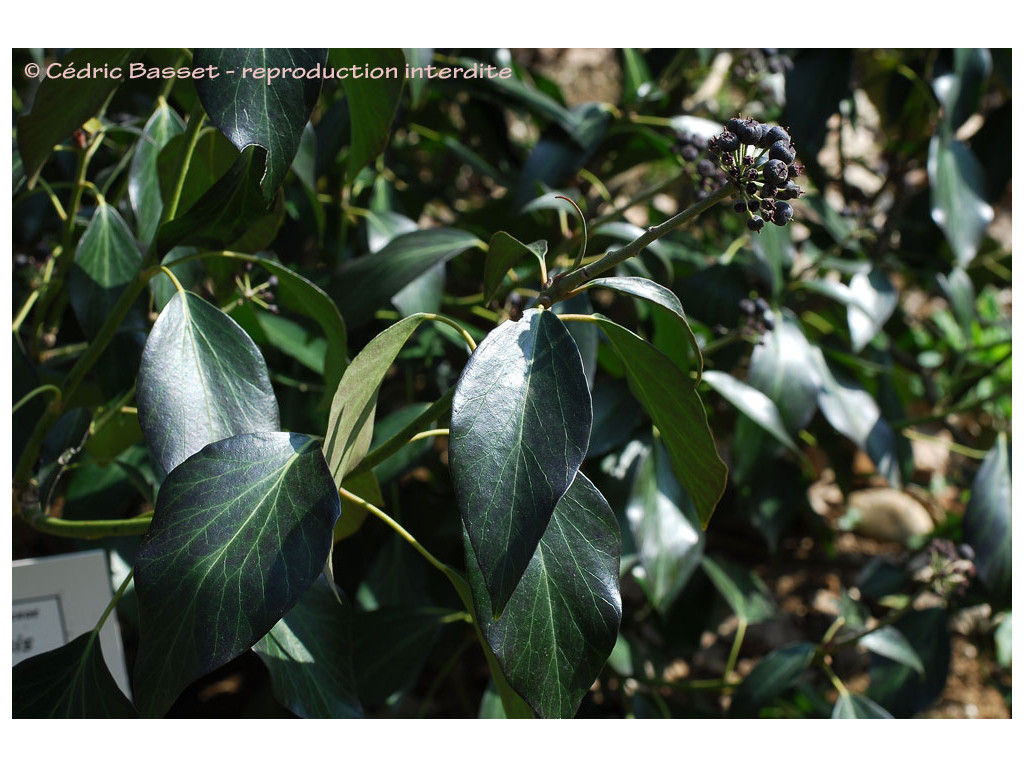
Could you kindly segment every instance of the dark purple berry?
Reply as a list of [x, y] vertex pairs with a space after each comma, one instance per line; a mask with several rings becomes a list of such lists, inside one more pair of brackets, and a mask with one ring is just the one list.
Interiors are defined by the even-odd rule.
[[757, 312], [763, 316], [770, 311], [770, 306], [766, 300], [762, 297], [758, 297], [755, 301], [755, 305]]
[[795, 158], [795, 149], [792, 145], [782, 141], [778, 141], [773, 144], [769, 150], [769, 157], [772, 159], [777, 159], [789, 164], [793, 162]]
[[743, 200], [738, 200], [733, 204], [734, 212], [741, 213], [746, 211], [747, 209], [746, 205]]
[[699, 153], [698, 149], [689, 143], [683, 147], [680, 154], [685, 161], [689, 162], [694, 160], [698, 157]]
[[760, 123], [748, 117], [746, 120], [742, 121], [738, 127], [730, 130], [736, 133], [742, 143], [750, 145], [756, 145], [760, 138], [762, 133], [762, 127]]
[[758, 189], [757, 185], [753, 182], [746, 183], [746, 190], [747, 194], [752, 195], [757, 194]]
[[704, 151], [708, 146], [708, 141], [704, 137], [696, 135], [692, 135], [690, 140], [690, 144], [697, 148], [699, 152], [700, 151]]
[[779, 226], [783, 226], [792, 220], [794, 212], [792, 207], [789, 203], [780, 201], [776, 203], [773, 214], [772, 221]]
[[725, 131], [738, 135], [740, 129], [744, 124], [744, 120], [739, 116], [729, 119], [725, 125]]
[[763, 132], [758, 142], [757, 146], [761, 148], [769, 148], [778, 141], [783, 141], [788, 144], [791, 143], [791, 139], [787, 132], [779, 126], [772, 126], [768, 129], [766, 125], [767, 130]]
[[788, 167], [789, 177], [794, 178], [798, 177], [803, 174], [804, 167], [799, 165], [791, 164]]
[[750, 298], [745, 298], [740, 300], [738, 305], [741, 313], [746, 316], [753, 316], [756, 310], [754, 302]]
[[761, 208], [766, 212], [770, 212], [774, 210], [775, 204], [775, 200], [770, 198], [766, 198], [761, 200]]
[[712, 334], [717, 338], [725, 337], [728, 333], [728, 329], [724, 326], [720, 324], [717, 324], [712, 327]]
[[757, 169], [751, 168], [746, 171], [745, 177], [752, 181], [757, 179], [759, 175]]
[[774, 330], [774, 322], [773, 318], [769, 312], [762, 319], [762, 324], [766, 331], [770, 331]]
[[699, 189], [695, 194], [695, 199], [698, 201], [702, 201], [706, 199], [709, 195], [708, 191], [703, 189]]
[[747, 221], [747, 227], [752, 231], [756, 232], [760, 232], [764, 226], [765, 222], [762, 218], [755, 216]]
[[764, 164], [763, 169], [763, 175], [765, 182], [777, 187], [784, 187], [788, 177], [788, 170], [786, 164], [780, 160], [773, 159]]
[[760, 208], [760, 202], [755, 199], [751, 199], [747, 204], [747, 209], [751, 212], [757, 212]]
[[709, 159], [701, 159], [697, 165], [697, 170], [700, 176], [705, 177], [709, 177], [713, 175], [715, 171], [715, 166]]
[[749, 166], [754, 164], [755, 158], [751, 155], [743, 155], [742, 160], [743, 164]]
[[803, 191], [801, 187], [790, 180], [783, 189], [779, 190], [776, 194], [776, 197], [781, 200], [789, 200], [796, 199], [802, 195]]
[[276, 275], [272, 275], [268, 277], [267, 282], [270, 287], [276, 287], [280, 281]]
[[740, 141], [737, 135], [731, 131], [728, 130], [717, 137], [717, 146], [724, 152], [731, 152], [740, 148]]

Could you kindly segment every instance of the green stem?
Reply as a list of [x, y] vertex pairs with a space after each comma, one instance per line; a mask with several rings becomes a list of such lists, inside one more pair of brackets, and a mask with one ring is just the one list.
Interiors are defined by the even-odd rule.
[[148, 530], [152, 520], [152, 514], [142, 515], [137, 517], [119, 520], [86, 520], [82, 521], [51, 517], [40, 514], [24, 516], [25, 521], [32, 527], [39, 531], [63, 538], [86, 539], [96, 539], [108, 537], [142, 535]]
[[849, 695], [846, 688], [832, 668], [827, 662], [823, 662], [822, 667], [832, 683], [841, 696]]
[[94, 636], [99, 632], [109, 615], [115, 607], [123, 595], [127, 587], [134, 575], [134, 566], [133, 566], [108, 604], [104, 612], [97, 623], [93, 631]]
[[741, 647], [744, 639], [747, 627], [747, 620], [739, 616], [737, 628], [733, 643], [722, 678], [722, 682], [728, 684], [736, 665]]
[[12, 414], [16, 412], [28, 402], [36, 396], [45, 392], [49, 391], [54, 393], [54, 401], [59, 408], [62, 397], [61, 390], [56, 385], [44, 384], [34, 389], [21, 398], [12, 408]]
[[194, 112], [190, 115], [186, 129], [185, 142], [178, 160], [178, 164], [175, 174], [175, 182], [170, 196], [163, 209], [160, 221], [161, 225], [173, 219], [177, 211], [185, 181], [192, 157], [206, 114], [202, 107], [197, 105]]
[[586, 281], [617, 266], [627, 260], [639, 254], [646, 246], [684, 224], [728, 197], [734, 190], [733, 186], [727, 183], [703, 200], [693, 205], [658, 225], [649, 228], [636, 239], [620, 248], [610, 251], [597, 261], [591, 264], [556, 277], [554, 284], [541, 293], [537, 303], [547, 308], [568, 297], [572, 292]]
[[401, 430], [365, 456], [346, 476], [351, 477], [371, 469], [398, 451], [426, 426], [432, 423], [449, 410], [454, 392], [454, 385], [419, 416], [414, 419]]

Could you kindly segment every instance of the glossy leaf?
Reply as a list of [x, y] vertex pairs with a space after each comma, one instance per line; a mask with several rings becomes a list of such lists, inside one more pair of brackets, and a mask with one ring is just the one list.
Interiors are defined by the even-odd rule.
[[616, 518], [601, 494], [581, 472], [557, 504], [549, 524], [500, 619], [493, 619], [494, 610], [468, 535], [464, 535], [468, 575], [480, 627], [512, 688], [542, 717], [573, 718], [582, 699], [591, 686], [614, 647], [621, 618], [621, 602], [618, 586], [620, 539]]
[[[230, 170], [240, 153], [222, 133], [211, 126], [201, 130], [191, 157], [179, 198], [178, 214], [188, 210], [214, 184]], [[185, 148], [187, 137], [182, 134], [171, 138], [159, 152], [157, 163], [161, 200], [167, 200], [171, 196], [177, 180], [177, 175], [181, 154]]]
[[12, 717], [17, 718], [136, 718], [136, 712], [109, 672], [102, 654], [99, 635], [89, 631], [63, 646], [28, 658], [13, 667], [11, 680], [12, 690]]
[[[120, 83], [119, 79], [103, 77], [73, 78], [48, 77], [43, 79], [33, 99], [31, 112], [18, 118], [17, 123], [18, 148], [30, 189], [34, 185], [43, 166], [55, 146], [69, 139], [72, 133], [97, 113]], [[98, 48], [75, 48], [66, 54], [62, 62], [66, 66], [73, 64], [80, 71], [88, 67], [122, 67], [129, 59], [130, 49]]]
[[831, 719], [892, 719], [892, 715], [872, 700], [864, 696], [847, 692], [841, 694], [837, 699], [831, 715]]
[[782, 421], [789, 433], [794, 433], [807, 426], [817, 409], [817, 398], [821, 385], [811, 346], [804, 335], [796, 319], [786, 312], [776, 316], [774, 330], [762, 337], [763, 343], [753, 348], [748, 373], [748, 383], [765, 394], [775, 403]]
[[651, 77], [650, 73], [642, 54], [634, 48], [622, 48], [623, 60], [623, 99], [625, 103], [632, 104], [642, 100], [649, 93]]
[[544, 266], [548, 243], [544, 240], [538, 240], [529, 244], [523, 244], [504, 231], [499, 231], [491, 237], [484, 266], [484, 303], [488, 304], [497, 292], [509, 269], [515, 267], [524, 256], [532, 255]]
[[897, 662], [911, 668], [919, 674], [924, 676], [924, 668], [921, 660], [917, 653], [900, 631], [892, 626], [885, 626], [863, 637], [858, 643], [861, 647], [878, 655]]
[[625, 366], [631, 389], [658, 429], [672, 460], [673, 470], [692, 500], [702, 526], [706, 527], [726, 487], [727, 469], [718, 454], [708, 423], [704, 406], [691, 380], [667, 356], [632, 332], [599, 315], [594, 315], [596, 320]]
[[940, 608], [933, 608], [921, 611], [913, 611], [899, 619], [894, 625], [904, 636], [920, 658], [925, 671], [924, 676], [903, 664], [873, 654], [870, 666], [870, 683], [865, 695], [898, 718], [910, 717], [927, 708], [936, 700], [945, 687], [951, 659], [950, 639], [945, 611]]
[[71, 304], [80, 325], [88, 337], [95, 336], [107, 319], [120, 296], [133, 279], [141, 266], [143, 258], [126, 223], [112, 206], [101, 201], [97, 206], [88, 226], [79, 241], [68, 285]]
[[[198, 79], [195, 83], [199, 98], [210, 119], [241, 152], [251, 145], [262, 147], [266, 153], [265, 173], [261, 175], [260, 186], [265, 201], [270, 202], [283, 181], [298, 150], [303, 131], [319, 96], [321, 85], [320, 78], [298, 78], [288, 75], [272, 77], [272, 71], [286, 68], [308, 70], [327, 64], [327, 49], [209, 49], [199, 48], [194, 51], [193, 67], [215, 67], [222, 73], [222, 77]], [[267, 70], [267, 77], [257, 76], [260, 70]], [[250, 74], [242, 76], [247, 67]]]
[[557, 502], [572, 482], [585, 455], [592, 425], [592, 404], [579, 352], [567, 329], [552, 311], [527, 310], [519, 322], [507, 321], [494, 329], [476, 349], [463, 371], [453, 397], [449, 457], [457, 501], [496, 616], [501, 613], [520, 580], [547, 526]]
[[611, 277], [592, 280], [586, 283], [586, 288], [603, 287], [621, 294], [632, 296], [668, 310], [677, 321], [680, 329], [690, 345], [698, 362], [697, 370], [700, 374], [703, 369], [703, 359], [699, 344], [690, 327], [681, 303], [678, 298], [671, 290], [651, 280], [641, 277]]
[[850, 289], [857, 299], [857, 304], [848, 305], [847, 314], [853, 351], [859, 352], [879, 333], [896, 308], [898, 299], [895, 288], [885, 271], [876, 267], [869, 274], [858, 273], [851, 278]]
[[668, 455], [660, 442], [656, 440], [649, 452], [637, 468], [629, 500], [626, 507], [626, 517], [638, 549], [639, 559], [644, 571], [644, 580], [653, 605], [662, 614], [666, 613], [700, 563], [704, 548], [704, 536], [691, 501], [673, 475]]
[[759, 390], [721, 371], [706, 371], [704, 381], [741, 412], [773, 436], [781, 443], [794, 452], [799, 453], [799, 449], [788, 433], [775, 403]]
[[339, 272], [332, 294], [337, 304], [344, 309], [344, 316], [350, 327], [359, 327], [370, 319], [374, 311], [384, 305], [406, 285], [438, 264], [442, 264], [470, 248], [482, 246], [481, 242], [471, 233], [449, 228], [437, 228], [417, 231], [397, 236], [378, 252], [346, 262]]
[[[384, 502], [379, 484], [376, 475], [376, 470], [369, 470], [346, 477], [341, 486], [360, 498], [371, 503], [379, 508], [384, 506]], [[342, 507], [341, 516], [334, 530], [334, 542], [338, 541], [353, 535], [360, 529], [369, 513], [366, 507], [342, 497], [341, 501]]]
[[340, 80], [348, 101], [352, 130], [352, 138], [349, 150], [347, 178], [352, 181], [362, 168], [378, 156], [388, 143], [393, 119], [400, 101], [405, 74], [405, 58], [402, 49], [388, 48], [333, 48], [330, 53], [331, 66], [336, 68], [353, 66], [375, 68], [380, 67], [387, 73], [389, 68], [395, 68], [399, 77], [389, 76], [375, 79], [350, 77]]
[[386, 246], [389, 242], [399, 235], [417, 231], [419, 227], [415, 221], [403, 215], [393, 211], [387, 210], [375, 211], [370, 209], [365, 216], [368, 245], [371, 253], [376, 253]]
[[[204, 275], [203, 264], [197, 260], [190, 260], [177, 264], [171, 264], [198, 251], [194, 248], [186, 246], [173, 249], [162, 259], [161, 264], [168, 267], [182, 286], [187, 290], [194, 290]], [[150, 279], [150, 285], [154, 306], [157, 312], [161, 311], [177, 292], [177, 287], [163, 270]]]
[[[431, 440], [418, 440], [406, 444], [374, 467], [374, 473], [382, 484], [389, 483], [431, 450]], [[431, 404], [427, 403], [414, 403], [401, 408], [377, 421], [374, 427], [370, 450], [378, 447], [427, 411]], [[426, 424], [423, 429], [432, 429], [435, 424]]]
[[219, 248], [235, 242], [256, 222], [267, 215], [267, 206], [259, 189], [266, 167], [266, 150], [257, 146], [250, 146], [241, 153], [226, 173], [222, 176], [189, 208], [161, 226], [158, 234], [159, 252], [163, 254], [176, 246], [193, 244], [211, 248]]
[[413, 315], [392, 325], [373, 339], [355, 358], [346, 370], [333, 397], [324, 444], [325, 455], [336, 484], [340, 485], [343, 478], [368, 452], [372, 437], [374, 417], [378, 390], [386, 374], [403, 346], [412, 334], [426, 318], [422, 315]]
[[931, 217], [943, 232], [951, 248], [957, 265], [966, 268], [975, 257], [989, 225], [994, 217], [994, 210], [985, 200], [984, 171], [973, 153], [962, 142], [936, 133], [929, 145], [928, 170], [931, 193]]
[[1000, 433], [985, 458], [973, 482], [970, 500], [963, 521], [963, 539], [975, 550], [975, 563], [980, 580], [994, 593], [1001, 595], [1010, 593], [1012, 565], [1011, 485], [1010, 450], [1006, 433]]
[[732, 717], [756, 718], [761, 708], [771, 703], [792, 686], [800, 675], [810, 666], [815, 654], [815, 646], [810, 643], [796, 643], [774, 650], [764, 657], [735, 690], [729, 712]]
[[701, 567], [737, 617], [749, 624], [755, 624], [775, 616], [775, 610], [770, 594], [766, 586], [756, 573], [721, 558], [713, 557], [705, 557], [701, 562]]
[[[567, 326], [580, 354], [589, 389], [593, 393], [596, 374], [600, 332], [594, 324], [585, 322], [571, 322]], [[593, 313], [593, 306], [587, 293], [582, 293], [571, 297], [555, 305], [553, 311], [560, 316], [564, 314], [576, 314], [589, 315]]]
[[230, 317], [194, 294], [186, 292], [176, 294], [160, 314], [146, 343], [138, 375], [137, 394], [139, 421], [152, 454], [167, 473], [205, 446], [231, 436], [255, 432], [275, 432], [279, 427], [278, 408], [265, 361], [256, 345]]
[[253, 647], [270, 672], [271, 681], [277, 700], [298, 716], [310, 718], [357, 718], [363, 716], [356, 690], [352, 659], [352, 608], [346, 596], [337, 594], [322, 577], [317, 579], [291, 610], [262, 638]]
[[170, 472], [162, 485], [150, 529], [142, 541], [134, 568], [140, 625], [139, 653], [135, 671], [136, 700], [142, 715], [161, 716], [189, 683], [248, 650], [291, 610], [324, 569], [332, 544], [332, 532], [341, 510], [337, 490], [317, 443], [307, 436], [290, 433], [259, 433], [236, 436], [209, 445]]
[[[433, 62], [433, 48], [405, 48], [403, 50], [407, 64], [414, 73], [416, 69], [428, 67]], [[409, 90], [411, 101], [411, 105], [414, 110], [419, 108], [423, 102], [427, 86], [429, 82], [428, 78], [424, 76], [413, 76], [408, 79]]]
[[161, 151], [172, 138], [185, 132], [185, 123], [161, 98], [157, 108], [147, 122], [136, 146], [129, 169], [128, 184], [128, 194], [137, 222], [137, 237], [143, 243], [148, 244], [156, 234], [163, 208], [158, 169], [158, 159]]
[[855, 382], [847, 379], [838, 379], [825, 361], [820, 349], [814, 348], [818, 372], [822, 382], [822, 388], [818, 396], [818, 405], [826, 419], [840, 433], [849, 439], [869, 456], [876, 466], [878, 473], [886, 477], [893, 486], [898, 487], [900, 483], [899, 461], [897, 456], [895, 434], [887, 422], [883, 419], [878, 405], [868, 392]]
[[945, 124], [949, 130], [955, 131], [974, 113], [978, 106], [987, 80], [992, 70], [992, 56], [987, 48], [956, 48], [953, 53], [954, 71], [938, 76], [933, 82], [933, 90], [943, 107]]

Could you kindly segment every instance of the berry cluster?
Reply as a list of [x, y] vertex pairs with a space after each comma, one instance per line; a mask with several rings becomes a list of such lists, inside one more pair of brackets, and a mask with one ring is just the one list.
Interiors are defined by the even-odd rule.
[[744, 322], [746, 332], [759, 335], [773, 330], [775, 326], [773, 313], [767, 301], [760, 296], [755, 299], [744, 298], [740, 300], [738, 306]]
[[963, 596], [976, 572], [974, 561], [975, 554], [972, 548], [964, 543], [957, 545], [946, 539], [934, 539], [924, 551], [910, 563], [916, 581], [929, 583], [934, 592], [944, 598]]
[[[708, 197], [712, 190], [727, 180], [725, 173], [713, 162], [705, 157], [697, 162], [695, 167], [696, 175], [695, 184], [696, 190], [695, 197], [699, 201]], [[700, 136], [684, 131], [678, 133], [676, 137], [675, 148], [683, 161], [689, 163], [696, 161], [698, 157], [708, 149], [708, 141]]]
[[749, 49], [733, 67], [733, 73], [736, 77], [748, 80], [757, 80], [766, 73], [772, 74], [785, 72], [793, 67], [793, 63], [790, 57], [780, 53], [778, 49], [773, 48]]
[[799, 197], [804, 191], [792, 180], [802, 173], [802, 168], [795, 164], [796, 152], [789, 134], [782, 127], [763, 124], [751, 118], [734, 117], [728, 121], [723, 132], [708, 141], [708, 154], [717, 161], [718, 169], [736, 188], [734, 208], [737, 212], [746, 212], [748, 216], [747, 226], [751, 231], [760, 232], [767, 220], [782, 227], [793, 219], [793, 208], [788, 201]]

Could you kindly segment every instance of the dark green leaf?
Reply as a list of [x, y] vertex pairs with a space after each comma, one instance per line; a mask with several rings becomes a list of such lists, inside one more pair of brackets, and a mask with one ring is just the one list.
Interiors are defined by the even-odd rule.
[[134, 572], [140, 613], [139, 654], [135, 671], [135, 692], [140, 712], [150, 717], [164, 714], [187, 684], [237, 657], [264, 636], [293, 607], [321, 573], [331, 550], [333, 528], [341, 510], [338, 493], [318, 444], [309, 437], [292, 433], [261, 433], [236, 436], [207, 446], [173, 470], [161, 486], [152, 524], [139, 549]]
[[446, 619], [452, 612], [448, 610], [429, 606], [393, 606], [355, 614], [354, 637], [354, 669], [360, 698], [366, 706], [376, 706], [383, 703], [391, 696], [406, 689], [414, 683], [435, 643]]
[[914, 611], [899, 619], [894, 625], [904, 636], [916, 652], [923, 665], [925, 672], [923, 679], [916, 671], [901, 663], [873, 655], [870, 667], [870, 683], [866, 695], [898, 718], [910, 717], [930, 706], [941, 693], [945, 686], [950, 664], [950, 638], [946, 623], [946, 612], [939, 607], [920, 611]]
[[292, 170], [304, 186], [315, 194], [317, 190], [316, 159], [316, 133], [311, 123], [307, 123], [303, 129], [296, 155], [291, 164]]
[[755, 624], [775, 616], [775, 610], [768, 589], [756, 573], [721, 558], [715, 558], [707, 556], [701, 562], [702, 568], [738, 618], [743, 620], [748, 624]]
[[584, 287], [602, 287], [652, 303], [669, 311], [677, 321], [680, 329], [692, 348], [698, 362], [697, 371], [701, 374], [703, 367], [703, 359], [700, 347], [690, 327], [681, 303], [676, 295], [669, 289], [651, 280], [640, 277], [612, 277], [590, 280]]
[[785, 110], [783, 123], [789, 126], [791, 135], [799, 151], [800, 157], [806, 162], [814, 162], [823, 145], [827, 130], [826, 123], [833, 114], [837, 112], [841, 101], [850, 93], [851, 74], [854, 58], [853, 49], [803, 49], [793, 60], [794, 66], [785, 74]]
[[994, 210], [985, 200], [985, 187], [984, 172], [975, 156], [963, 143], [942, 134], [935, 134], [929, 144], [928, 169], [931, 192], [931, 217], [943, 232], [952, 250], [957, 265], [966, 268], [975, 257], [989, 225], [994, 217]]
[[1010, 450], [1006, 433], [1000, 433], [982, 464], [972, 486], [971, 496], [963, 521], [963, 539], [975, 550], [975, 562], [980, 579], [992, 592], [1001, 595], [1010, 593], [1012, 557], [1011, 548], [1011, 483]]
[[679, 485], [672, 472], [668, 456], [660, 441], [655, 440], [650, 451], [637, 468], [629, 501], [626, 507], [626, 516], [638, 549], [639, 558], [645, 574], [644, 579], [653, 605], [661, 613], [666, 613], [700, 563], [704, 547], [704, 535], [688, 495]]
[[330, 59], [332, 67], [382, 68], [386, 76], [378, 79], [350, 77], [340, 80], [348, 101], [352, 130], [352, 137], [349, 153], [347, 177], [350, 181], [370, 162], [376, 158], [386, 147], [390, 136], [392, 122], [400, 101], [405, 74], [405, 58], [402, 49], [388, 48], [336, 48], [331, 50]]
[[622, 48], [623, 60], [623, 103], [632, 104], [643, 99], [650, 91], [651, 76], [643, 56], [635, 48]]
[[810, 666], [815, 654], [815, 646], [810, 643], [797, 643], [780, 648], [766, 655], [743, 681], [734, 693], [729, 712], [731, 717], [757, 717], [759, 710], [772, 702], [792, 686], [800, 675]]
[[[191, 156], [181, 191], [177, 210], [179, 214], [189, 209], [214, 184], [230, 170], [240, 153], [222, 133], [211, 126], [201, 131]], [[161, 200], [168, 200], [177, 181], [177, 174], [181, 156], [188, 138], [184, 135], [178, 135], [170, 139], [159, 153], [157, 163]]]
[[785, 312], [776, 316], [774, 330], [762, 337], [763, 343], [753, 348], [748, 373], [748, 383], [765, 394], [775, 403], [782, 421], [789, 432], [794, 433], [805, 427], [809, 423], [817, 408], [817, 398], [821, 385], [811, 347], [794, 317]]
[[869, 456], [876, 466], [878, 473], [886, 477], [895, 488], [900, 485], [899, 461], [897, 456], [895, 434], [887, 422], [883, 419], [878, 404], [856, 381], [838, 379], [825, 361], [820, 349], [813, 348], [818, 370], [822, 383], [822, 388], [818, 395], [818, 405], [826, 419], [840, 433], [849, 439]]
[[[97, 113], [120, 83], [119, 79], [102, 77], [84, 78], [47, 77], [41, 82], [33, 100], [31, 112], [18, 118], [17, 123], [18, 146], [30, 188], [34, 185], [43, 166], [55, 146], [68, 139], [72, 133]], [[130, 49], [103, 48], [99, 49], [77, 48], [67, 53], [62, 61], [65, 68], [73, 64], [76, 70], [83, 71], [88, 67], [121, 67], [128, 61]]]
[[409, 283], [392, 296], [391, 300], [396, 309], [405, 317], [416, 313], [435, 313], [440, 312], [446, 276], [446, 268], [444, 263], [439, 263], [432, 267]]
[[704, 381], [741, 412], [795, 453], [800, 453], [798, 448], [788, 433], [775, 403], [759, 390], [721, 371], [714, 370], [705, 372]]
[[965, 336], [970, 337], [972, 326], [975, 316], [975, 308], [976, 298], [973, 283], [965, 270], [959, 266], [953, 268], [948, 275], [937, 274], [936, 279], [940, 288], [946, 296]]
[[785, 288], [785, 281], [794, 261], [796, 250], [792, 243], [791, 228], [771, 226], [765, 229], [752, 238], [752, 247], [756, 260], [764, 275], [764, 281], [771, 285], [771, 295], [776, 298], [780, 297]]
[[527, 245], [522, 243], [504, 231], [500, 231], [491, 236], [484, 267], [484, 304], [489, 303], [498, 290], [509, 269], [517, 265], [523, 256], [533, 255], [543, 267], [547, 249], [547, 240], [538, 240]]
[[[430, 440], [418, 440], [406, 444], [392, 455], [382, 461], [374, 467], [374, 473], [382, 484], [386, 484], [423, 456], [430, 451]], [[378, 420], [374, 427], [370, 450], [374, 449], [396, 434], [407, 425], [431, 408], [429, 403], [415, 403], [404, 407]], [[423, 429], [430, 429], [433, 425], [425, 425]]]
[[851, 694], [847, 692], [840, 695], [837, 700], [831, 715], [831, 719], [892, 719], [892, 715], [880, 706], [867, 697], [856, 694]]
[[61, 475], [82, 449], [89, 436], [89, 431], [92, 421], [92, 414], [86, 408], [74, 408], [64, 413], [47, 434], [40, 448], [38, 480], [39, 498], [44, 510], [49, 504], [52, 493]]
[[860, 352], [883, 327], [896, 308], [898, 301], [896, 290], [885, 271], [877, 267], [867, 274], [859, 273], [851, 277], [850, 286], [851, 291], [857, 298], [859, 303], [848, 305], [847, 316], [851, 337], [851, 342], [854, 352]]
[[300, 717], [315, 718], [357, 718], [363, 715], [356, 691], [352, 660], [352, 608], [346, 596], [336, 594], [323, 577], [317, 579], [290, 611], [262, 638], [253, 647], [269, 670], [275, 696], [282, 704]]
[[95, 336], [107, 319], [124, 290], [131, 282], [140, 268], [143, 258], [128, 227], [117, 211], [102, 200], [98, 205], [78, 245], [68, 287], [72, 307], [83, 331], [90, 337]]
[[547, 526], [557, 502], [572, 482], [585, 455], [592, 424], [592, 404], [579, 353], [571, 336], [553, 312], [528, 310], [519, 322], [507, 321], [493, 330], [474, 352], [462, 373], [453, 399], [449, 451], [451, 471], [458, 504], [496, 616], [501, 613], [520, 580]]
[[987, 48], [958, 48], [953, 51], [954, 71], [937, 77], [933, 83], [934, 92], [943, 107], [945, 128], [953, 133], [977, 110], [985, 86], [992, 69], [992, 56]]
[[227, 437], [254, 432], [275, 432], [279, 427], [278, 408], [265, 361], [256, 345], [231, 318], [196, 295], [188, 292], [176, 294], [162, 311], [148, 338], [139, 369], [137, 391], [139, 421], [152, 453], [167, 473], [204, 446]]
[[165, 253], [177, 245], [192, 244], [213, 248], [218, 248], [235, 242], [256, 222], [267, 215], [267, 206], [259, 189], [266, 167], [266, 150], [258, 146], [250, 146], [244, 150], [227, 172], [188, 209], [160, 227], [158, 235], [159, 253]]
[[[597, 361], [599, 341], [599, 333], [597, 328], [593, 323], [579, 322], [572, 322], [567, 328], [575, 343], [580, 354], [589, 389], [593, 392], [597, 368]], [[582, 293], [571, 297], [559, 303], [554, 309], [556, 314], [592, 314], [593, 308], [588, 294]]]
[[369, 210], [365, 216], [366, 224], [368, 245], [371, 253], [376, 253], [386, 246], [389, 242], [399, 235], [417, 231], [419, 228], [416, 222], [401, 214], [388, 210]]
[[[364, 500], [378, 507], [383, 507], [384, 503], [375, 470], [369, 470], [349, 476], [345, 479], [342, 487]], [[334, 538], [335, 542], [353, 535], [360, 529], [369, 513], [366, 507], [342, 497], [342, 512], [334, 530]]]
[[432, 268], [449, 260], [470, 248], [483, 245], [473, 234], [459, 230], [444, 227], [407, 233], [397, 236], [378, 252], [346, 262], [339, 272], [333, 293], [336, 303], [344, 309], [344, 317], [350, 327], [359, 327], [370, 319], [374, 311], [382, 306], [409, 283]]
[[88, 631], [61, 647], [31, 657], [14, 666], [12, 672], [12, 717], [17, 718], [136, 718], [136, 712], [109, 672], [102, 654], [99, 635]]
[[541, 717], [572, 718], [614, 647], [621, 618], [621, 602], [618, 586], [620, 539], [616, 518], [601, 494], [581, 472], [556, 505], [549, 524], [500, 619], [492, 619], [494, 611], [468, 535], [464, 536], [468, 575], [479, 624], [509, 683]]
[[[307, 70], [327, 64], [327, 49], [199, 49], [194, 52], [193, 65], [200, 68], [214, 66], [223, 74], [217, 78], [204, 78], [196, 81], [196, 88], [201, 102], [211, 120], [240, 151], [254, 145], [262, 147], [266, 154], [265, 174], [261, 175], [260, 184], [264, 200], [269, 202], [281, 185], [298, 150], [302, 134], [319, 96], [322, 80], [309, 77], [297, 78], [279, 71], [285, 68]], [[272, 74], [274, 70], [279, 70], [276, 79]]]
[[892, 626], [886, 626], [862, 637], [858, 644], [863, 648], [871, 652], [909, 667], [924, 676], [924, 668], [921, 660], [917, 653], [900, 631]]
[[[193, 290], [200, 281], [204, 273], [202, 265], [198, 260], [191, 260], [168, 267], [172, 263], [197, 252], [197, 248], [185, 246], [173, 249], [162, 259], [161, 263], [169, 268], [183, 287], [187, 290]], [[161, 311], [177, 292], [177, 288], [163, 270], [150, 280], [150, 288], [153, 295], [154, 305], [157, 311]]]
[[146, 124], [136, 146], [129, 169], [128, 192], [137, 223], [137, 236], [142, 243], [148, 244], [156, 234], [163, 208], [158, 169], [158, 158], [162, 149], [174, 137], [184, 133], [185, 123], [161, 98], [157, 108]]
[[394, 324], [374, 338], [355, 358], [346, 370], [333, 397], [324, 446], [328, 464], [336, 483], [340, 485], [343, 478], [366, 454], [371, 443], [377, 394], [385, 375], [403, 346], [412, 334], [426, 318], [422, 315], [413, 315]]
[[[433, 60], [433, 48], [405, 48], [403, 51], [410, 70], [414, 74], [418, 74], [415, 70], [429, 66]], [[419, 76], [411, 76], [408, 81], [412, 109], [417, 109], [421, 106], [429, 79], [424, 75]]]
[[702, 525], [706, 527], [726, 487], [727, 469], [718, 454], [702, 402], [691, 380], [664, 354], [632, 332], [599, 315], [594, 315], [596, 320], [609, 339], [626, 368], [631, 389], [658, 428], [670, 455], [675, 473], [692, 500]]

